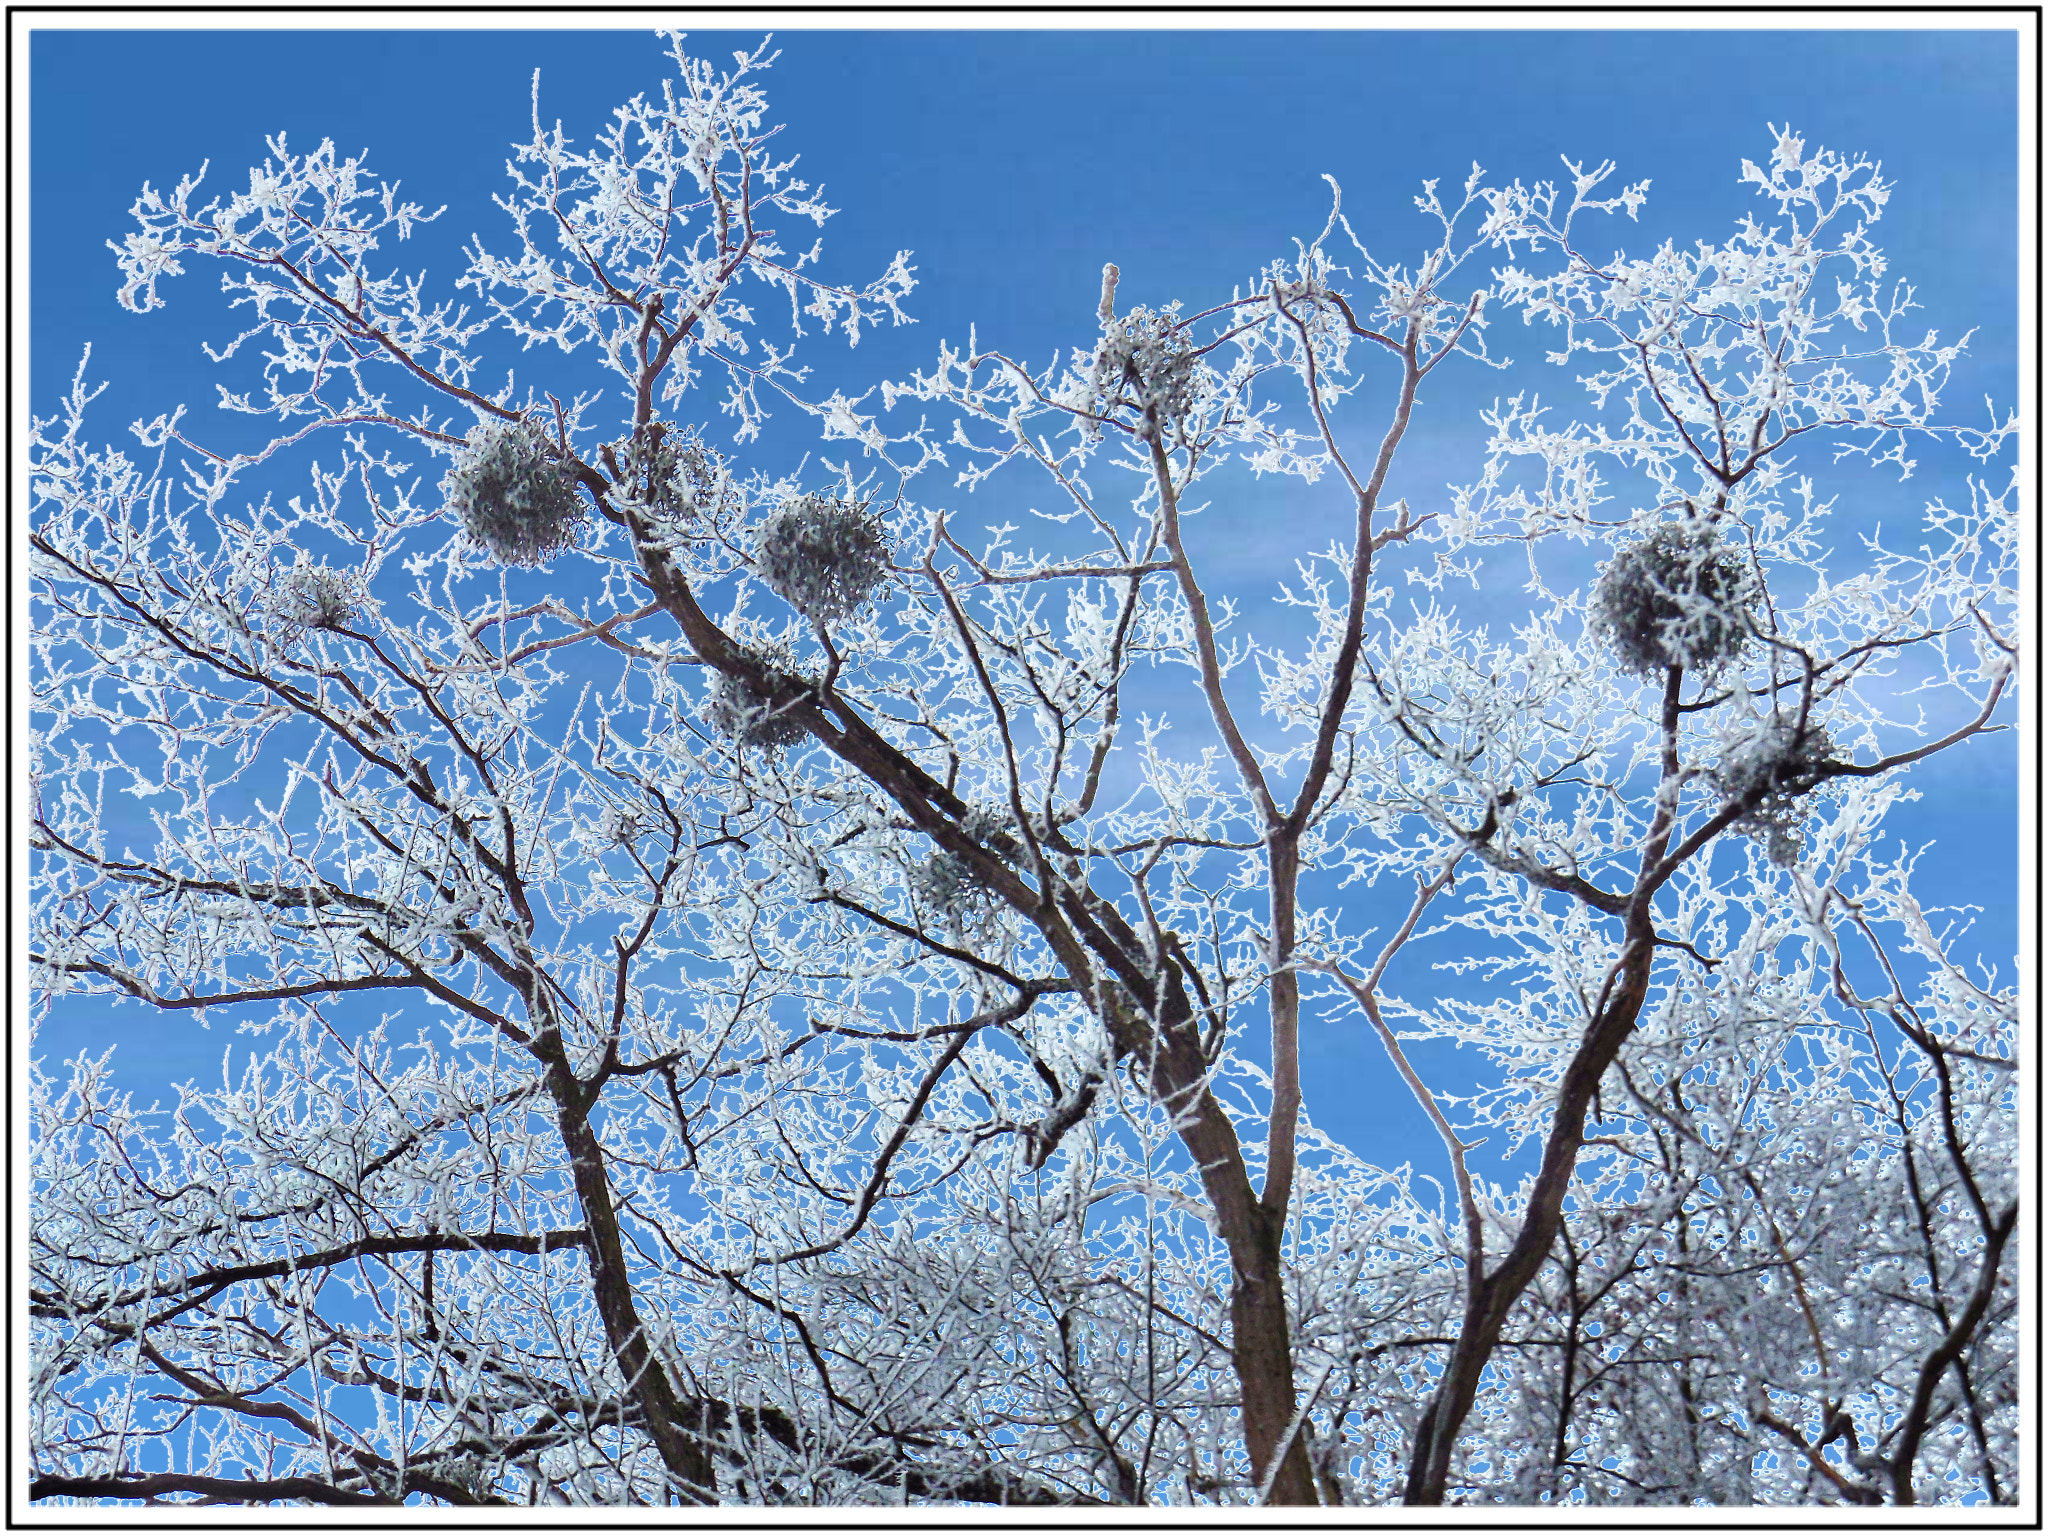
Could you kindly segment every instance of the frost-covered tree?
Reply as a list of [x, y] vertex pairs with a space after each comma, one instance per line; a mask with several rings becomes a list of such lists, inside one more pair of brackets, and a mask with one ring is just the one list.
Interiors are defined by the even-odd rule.
[[[1038, 368], [976, 344], [874, 394], [820, 393], [793, 359], [799, 338], [902, 321], [907, 256], [866, 287], [830, 283], [786, 231], [829, 212], [770, 142], [761, 51], [716, 70], [671, 39], [675, 77], [580, 147], [539, 116], [512, 169], [510, 255], [472, 249], [461, 309], [376, 260], [427, 215], [332, 149], [273, 153], [241, 192], [144, 191], [119, 261], [137, 311], [188, 264], [217, 263], [263, 345], [262, 385], [223, 401], [272, 425], [256, 452], [210, 450], [173, 409], [137, 430], [143, 457], [92, 445], [89, 372], [33, 435], [35, 984], [44, 1028], [84, 993], [233, 1021], [256, 1039], [239, 1074], [145, 1110], [103, 1059], [39, 1060], [31, 1080], [33, 1496], [379, 1503], [1157, 1503], [2010, 1501], [2016, 1487], [2016, 990], [1919, 904], [1884, 826], [1921, 760], [2003, 726], [2018, 664], [2009, 424], [1960, 431], [1936, 415], [1957, 345], [1911, 339], [1868, 233], [1890, 191], [1873, 166], [1780, 136], [1767, 166], [1743, 165], [1766, 211], [1722, 241], [1595, 259], [1585, 221], [1640, 208], [1644, 187], [1425, 185], [1426, 248], [1406, 264], [1369, 251], [1335, 202], [1322, 234], [1214, 303], [1118, 310], [1116, 268], [1069, 355]], [[1507, 366], [1487, 343], [1516, 314], [1588, 392], [1574, 420], [1510, 398], [1465, 483], [1420, 509], [1385, 492], [1434, 370]], [[1349, 512], [1350, 537], [1300, 554], [1281, 612], [1298, 644], [1239, 634], [1185, 522], [1257, 475]], [[1299, 1062], [1305, 1010], [1373, 1030], [1390, 1070], [1340, 1093], [1411, 1092], [1441, 1136], [1398, 1170], [1370, 1168], [1315, 1128]], [[1895, 546], [1835, 508], [1820, 473], [1844, 455], [1896, 468], [1934, 438], [1986, 464]], [[481, 381], [490, 334], [597, 355], [619, 394]], [[842, 459], [798, 480], [746, 462], [772, 402], [811, 412]], [[997, 476], [1058, 496], [1039, 547], [961, 503]], [[1465, 584], [1504, 551], [1526, 560], [1527, 595], [1502, 624]], [[1418, 1039], [1470, 1045], [1487, 1078], [1457, 1095], [1424, 1080]], [[264, 487], [295, 461], [309, 479], [281, 505]], [[1470, 1156], [1486, 1138], [1513, 1154], [1494, 1180]]]

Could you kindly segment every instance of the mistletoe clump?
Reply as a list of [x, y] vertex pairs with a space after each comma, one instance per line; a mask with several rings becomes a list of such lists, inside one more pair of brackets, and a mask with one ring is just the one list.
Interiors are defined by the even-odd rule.
[[724, 459], [702, 443], [695, 433], [655, 422], [605, 453], [614, 472], [613, 500], [624, 510], [635, 512], [659, 535], [673, 536], [700, 522], [719, 528], [739, 519], [744, 514], [744, 498]]
[[1775, 716], [1739, 724], [1724, 739], [1720, 763], [1711, 771], [1711, 779], [1729, 803], [1749, 806], [1733, 824], [1734, 829], [1764, 842], [1770, 859], [1781, 866], [1796, 862], [1803, 848], [1801, 801], [1816, 788], [1836, 749], [1826, 729], [1809, 723], [1803, 730], [1794, 720]]
[[718, 674], [704, 708], [704, 718], [715, 730], [741, 744], [773, 754], [804, 740], [808, 729], [793, 713], [786, 696], [789, 690], [809, 687], [805, 680], [771, 661], [767, 665], [771, 689], [785, 695], [781, 703], [743, 678], [725, 673]]
[[991, 809], [985, 806], [971, 806], [961, 820], [961, 827], [968, 837], [1006, 859], [1014, 859], [1022, 850], [1022, 845], [1016, 835], [1015, 823], [1007, 811]]
[[1122, 318], [1106, 317], [1094, 358], [1091, 385], [1094, 409], [1104, 415], [1121, 403], [1133, 402], [1143, 417], [1148, 431], [1165, 431], [1185, 417], [1194, 405], [1196, 355], [1179, 319], [1177, 303], [1160, 312], [1137, 306]]
[[[913, 886], [923, 905], [957, 924], [972, 924], [985, 920], [993, 907], [994, 894], [968, 858], [942, 848], [935, 850], [911, 876]], [[1012, 819], [1007, 813], [982, 806], [970, 806], [960, 820], [961, 829], [971, 840], [1006, 860], [1013, 860], [1023, 851]]]
[[301, 629], [340, 630], [357, 618], [361, 594], [360, 583], [353, 575], [301, 559], [286, 575], [273, 596], [273, 612], [288, 626]]
[[925, 906], [957, 923], [976, 917], [987, 909], [990, 893], [967, 859], [948, 850], [938, 849], [912, 875], [913, 886]]
[[588, 516], [573, 479], [541, 432], [522, 422], [491, 422], [472, 429], [454, 467], [443, 480], [443, 489], [466, 534], [504, 564], [537, 566], [572, 544]]
[[810, 493], [787, 501], [764, 521], [755, 538], [755, 568], [769, 588], [805, 615], [819, 622], [841, 620], [857, 612], [889, 577], [891, 552], [880, 519], [865, 502]]
[[1742, 550], [1724, 543], [1705, 523], [1687, 522], [1662, 525], [1640, 541], [1617, 552], [1594, 585], [1588, 617], [1590, 627], [1607, 638], [1626, 673], [1653, 678], [1673, 666], [1704, 674], [1716, 673], [1739, 658], [1753, 633], [1748, 607], [1756, 596], [1755, 583]]

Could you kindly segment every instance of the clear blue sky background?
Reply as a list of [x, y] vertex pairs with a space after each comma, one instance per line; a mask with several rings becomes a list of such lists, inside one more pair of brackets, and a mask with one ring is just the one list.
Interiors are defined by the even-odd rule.
[[[1765, 159], [1774, 122], [1818, 145], [1873, 154], [1900, 188], [1874, 236], [1920, 293], [1927, 327], [1979, 334], [1948, 395], [1954, 416], [1977, 420], [1986, 394], [2008, 407], [2015, 397], [2017, 52], [2011, 33], [1862, 32], [786, 33], [768, 87], [789, 150], [842, 211], [825, 229], [827, 276], [869, 279], [899, 247], [914, 251], [916, 327], [808, 353], [824, 389], [902, 377], [978, 323], [982, 341], [1037, 361], [1092, 339], [1101, 264], [1121, 264], [1121, 304], [1182, 298], [1201, 308], [1323, 226], [1326, 171], [1341, 181], [1352, 221], [1382, 254], [1418, 250], [1427, 234], [1408, 201], [1426, 176], [1457, 188], [1475, 159], [1499, 179], [1555, 178], [1561, 153], [1653, 181], [1642, 225], [1612, 224], [1614, 244], [1719, 238], [1755, 200], [1735, 183], [1740, 158]], [[195, 269], [164, 288], [171, 307], [142, 318], [118, 310], [112, 252], [143, 181], [167, 188], [211, 158], [210, 189], [234, 189], [280, 129], [301, 153], [328, 136], [444, 218], [380, 257], [452, 297], [461, 244], [474, 232], [503, 251], [508, 221], [491, 203], [510, 144], [527, 136], [530, 75], [541, 66], [542, 116], [585, 142], [618, 101], [659, 87], [664, 52], [642, 33], [39, 32], [31, 41], [31, 408], [48, 414], [90, 340], [93, 378], [114, 381], [93, 414], [99, 439], [186, 400], [189, 430], [227, 443], [250, 428], [211, 409], [213, 371], [199, 345], [233, 335], [214, 271]], [[2015, 940], [2015, 778], [2010, 735], [1922, 777], [1929, 797], [1898, 830], [1939, 846], [1922, 864], [1927, 900], [1982, 904], [1982, 948], [2009, 971]], [[1409, 1103], [1354, 1086], [1388, 1082], [1385, 1065], [1355, 1025], [1327, 1026], [1306, 1042], [1312, 1114], [1371, 1159], [1400, 1162], [1428, 1132]], [[230, 1034], [131, 1009], [64, 1009], [48, 1057], [115, 1040], [138, 1086], [216, 1072]], [[1521, 384], [1447, 368], [1434, 378], [1399, 492], [1425, 506], [1477, 467], [1480, 405]], [[1305, 503], [1278, 539], [1266, 530], [1281, 506], [1262, 498], [1212, 513], [1201, 534], [1247, 605], [1260, 602], [1338, 506]], [[1937, 490], [1962, 495], [1955, 463], [1930, 453], [1908, 487], [1846, 479], [1896, 526]], [[1509, 323], [1495, 331], [1495, 350], [1536, 362], [1545, 342]], [[721, 58], [755, 37], [697, 33], [691, 49]], [[521, 380], [546, 383], [561, 365], [552, 353], [522, 360]], [[1536, 381], [1562, 403], [1573, 391], [1555, 372]], [[794, 431], [767, 451], [802, 451]]]

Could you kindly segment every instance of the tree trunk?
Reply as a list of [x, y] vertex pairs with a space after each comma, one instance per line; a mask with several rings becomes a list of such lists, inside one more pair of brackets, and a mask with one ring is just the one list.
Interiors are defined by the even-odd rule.
[[1256, 1267], [1247, 1266], [1232, 1248], [1236, 1271], [1231, 1301], [1233, 1363], [1240, 1386], [1245, 1441], [1257, 1480], [1270, 1487], [1264, 1502], [1277, 1505], [1315, 1505], [1319, 1503], [1303, 1433], [1295, 1429], [1296, 1397], [1279, 1234], [1254, 1207], [1259, 1225], [1252, 1244]]
[[681, 1497], [687, 1502], [705, 1504], [716, 1502], [716, 1473], [702, 1435], [685, 1431], [682, 1408], [666, 1375], [652, 1351], [634, 1299], [601, 1146], [590, 1125], [580, 1090], [564, 1061], [550, 1062], [549, 1085], [556, 1100], [558, 1125], [572, 1164], [575, 1186], [589, 1236], [586, 1248], [597, 1304], [627, 1397], [640, 1408], [646, 1427]]
[[1418, 1427], [1404, 1493], [1404, 1504], [1439, 1505], [1445, 1500], [1451, 1456], [1484, 1369], [1497, 1344], [1511, 1307], [1539, 1272], [1555, 1242], [1562, 1220], [1562, 1206], [1584, 1137], [1585, 1119], [1597, 1086], [1635, 1024], [1647, 992], [1654, 941], [1646, 917], [1637, 916], [1628, 946], [1618, 963], [1612, 987], [1563, 1076], [1557, 1108], [1519, 1235], [1492, 1273], [1468, 1275], [1468, 1299], [1457, 1340]]

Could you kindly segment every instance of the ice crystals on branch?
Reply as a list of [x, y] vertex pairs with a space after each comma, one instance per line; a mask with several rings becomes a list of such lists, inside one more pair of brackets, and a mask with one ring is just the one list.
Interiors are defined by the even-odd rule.
[[[183, 178], [168, 198], [146, 184], [130, 211], [142, 228], [119, 244], [109, 241], [126, 280], [117, 295], [123, 307], [139, 313], [163, 306], [155, 280], [182, 274], [179, 253], [234, 257], [275, 268], [286, 259], [317, 282], [333, 280], [338, 290], [353, 280], [353, 267], [378, 244], [377, 234], [389, 227], [403, 240], [416, 222], [429, 222], [438, 215], [396, 200], [397, 184], [374, 183], [362, 157], [340, 158], [331, 140], [323, 140], [310, 155], [292, 156], [282, 133], [266, 140], [274, 157], [250, 170], [248, 191], [213, 199], [195, 211], [191, 205], [208, 168]], [[260, 295], [306, 301], [309, 289], [290, 275], [266, 273], [234, 284], [260, 303]]]
[[814, 621], [824, 623], [846, 619], [858, 612], [890, 577], [890, 547], [879, 516], [867, 502], [812, 493], [790, 499], [765, 519], [755, 539], [755, 568], [768, 588]]
[[797, 161], [769, 153], [777, 129], [766, 120], [767, 99], [756, 81], [776, 57], [765, 43], [723, 71], [685, 54], [679, 34], [671, 34], [676, 75], [655, 97], [635, 96], [586, 147], [542, 119], [537, 75], [529, 140], [515, 149], [512, 192], [498, 201], [515, 225], [521, 249], [507, 257], [476, 249], [463, 283], [485, 297], [495, 317], [520, 341], [569, 349], [595, 341], [612, 371], [651, 391], [649, 405], [676, 407], [710, 368], [724, 373], [737, 439], [753, 437], [768, 414], [757, 391], [764, 384], [816, 414], [823, 408], [796, 395], [804, 376], [788, 348], [759, 333], [762, 299], [785, 303], [790, 335], [801, 338], [812, 322], [855, 343], [867, 326], [910, 322], [900, 305], [915, 283], [906, 250], [897, 252], [880, 277], [859, 287], [828, 284], [816, 276], [820, 248], [786, 249], [779, 238], [795, 223], [823, 224], [833, 213], [818, 190], [792, 175]]
[[1595, 584], [1588, 607], [1588, 626], [1608, 639], [1626, 673], [1653, 679], [1672, 666], [1711, 676], [1739, 659], [1752, 635], [1749, 607], [1758, 592], [1744, 551], [1724, 542], [1708, 522], [1690, 520], [1665, 524], [1615, 554]]
[[1743, 159], [1741, 180], [1778, 203], [1781, 212], [1792, 213], [1797, 207], [1832, 212], [1838, 203], [1851, 208], [1866, 220], [1875, 221], [1888, 201], [1893, 186], [1879, 178], [1879, 165], [1861, 154], [1850, 158], [1824, 148], [1807, 157], [1804, 139], [1787, 127], [1770, 126], [1777, 139], [1767, 171]]
[[572, 477], [541, 430], [523, 421], [482, 423], [473, 429], [442, 485], [450, 507], [469, 538], [503, 563], [530, 566], [543, 564], [555, 554], [574, 545], [589, 515]]

